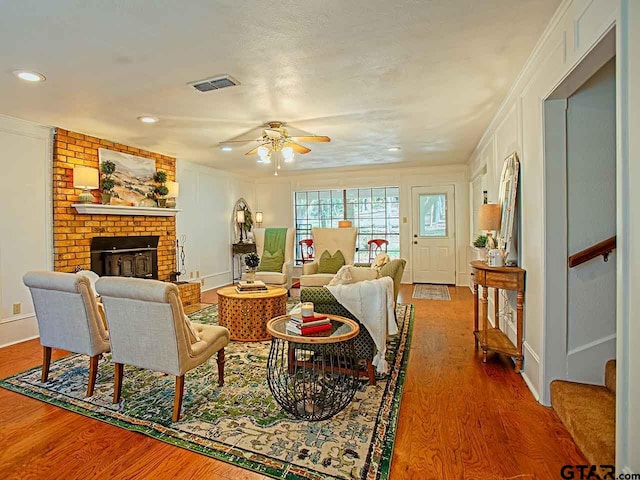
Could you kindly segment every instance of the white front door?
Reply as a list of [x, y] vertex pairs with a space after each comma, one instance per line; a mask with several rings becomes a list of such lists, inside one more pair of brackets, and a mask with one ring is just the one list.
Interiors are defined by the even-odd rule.
[[418, 283], [449, 284], [455, 284], [456, 280], [455, 261], [455, 231], [454, 208], [454, 185], [449, 185], [429, 187], [412, 187], [413, 222], [412, 257], [413, 282]]

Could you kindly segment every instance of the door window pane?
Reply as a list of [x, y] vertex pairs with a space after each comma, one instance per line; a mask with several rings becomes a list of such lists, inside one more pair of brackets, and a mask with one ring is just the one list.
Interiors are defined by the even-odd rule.
[[447, 237], [447, 196], [444, 192], [437, 194], [421, 194], [419, 197], [419, 215], [420, 237]]

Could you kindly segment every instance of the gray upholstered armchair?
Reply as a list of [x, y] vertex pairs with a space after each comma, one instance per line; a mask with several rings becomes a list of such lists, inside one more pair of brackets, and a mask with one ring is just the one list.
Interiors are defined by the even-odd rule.
[[93, 395], [97, 374], [99, 356], [110, 350], [109, 334], [105, 328], [100, 315], [96, 299], [88, 277], [68, 273], [41, 271], [30, 271], [23, 276], [24, 283], [30, 290], [32, 297], [39, 330], [40, 341], [43, 347], [42, 383], [47, 381], [49, 372], [52, 347], [90, 356], [90, 360], [87, 393], [88, 398]]
[[[300, 298], [302, 302], [312, 302], [314, 305], [314, 310], [319, 313], [332, 314], [347, 317], [359, 322], [345, 307], [340, 304], [327, 288], [321, 287], [305, 287], [301, 289], [301, 296]], [[366, 372], [370, 385], [375, 385], [376, 381], [372, 361], [375, 355], [376, 349], [374, 342], [366, 328], [361, 328], [360, 332], [354, 341], [357, 359], [365, 361], [366, 367]], [[394, 286], [394, 298], [396, 303], [406, 262], [404, 259], [395, 259], [382, 267], [380, 271], [380, 276], [388, 276], [393, 278]]]
[[203, 363], [217, 351], [218, 383], [221, 387], [224, 382], [224, 365], [225, 361], [224, 348], [228, 343], [230, 338], [229, 331], [223, 327], [191, 323], [184, 313], [177, 286], [171, 283], [142, 279], [115, 277], [104, 277], [96, 282], [96, 290], [101, 296], [105, 311], [110, 333], [112, 350], [112, 359], [115, 364], [114, 404], [120, 401], [124, 364], [150, 369], [176, 376], [173, 414], [172, 418], [175, 423], [179, 420], [183, 394], [185, 373]]

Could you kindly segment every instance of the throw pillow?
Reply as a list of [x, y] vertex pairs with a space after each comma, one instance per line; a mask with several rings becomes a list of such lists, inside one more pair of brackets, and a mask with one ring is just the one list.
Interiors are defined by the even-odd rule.
[[352, 279], [351, 270], [349, 265], [343, 265], [338, 271], [334, 277], [329, 283], [330, 286], [340, 285], [352, 283]]
[[378, 271], [365, 267], [358, 267], [351, 265], [345, 265], [338, 271], [336, 275], [329, 284], [330, 286], [351, 284], [369, 280], [374, 280], [378, 278]]
[[263, 253], [259, 266], [257, 267], [257, 271], [262, 272], [282, 272], [282, 268], [284, 263], [284, 253], [282, 250], [278, 250], [275, 252], [269, 252], [265, 250]]
[[332, 256], [326, 249], [322, 254], [319, 259], [318, 266], [318, 273], [336, 274], [341, 267], [345, 265], [345, 259], [341, 251], [337, 250]]
[[376, 256], [371, 265], [371, 269], [381, 270], [379, 269], [390, 262], [390, 258], [387, 253], [383, 252], [381, 252]]

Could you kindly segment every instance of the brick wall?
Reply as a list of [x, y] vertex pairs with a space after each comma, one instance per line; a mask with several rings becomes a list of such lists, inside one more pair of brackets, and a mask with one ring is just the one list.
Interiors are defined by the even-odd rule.
[[[156, 170], [164, 170], [169, 180], [175, 180], [175, 158], [155, 153], [58, 128], [56, 131], [53, 152], [53, 221], [54, 271], [73, 272], [77, 266], [90, 269], [90, 249], [91, 239], [95, 236], [131, 236], [156, 235], [160, 237], [158, 247], [158, 272], [160, 280], [169, 280], [169, 274], [175, 270], [175, 250], [176, 230], [175, 217], [100, 215], [79, 215], [71, 205], [76, 203], [81, 190], [73, 188], [73, 166], [80, 165], [98, 168], [98, 147], [156, 160]], [[94, 193], [94, 203], [101, 203], [100, 193], [97, 189]]]

